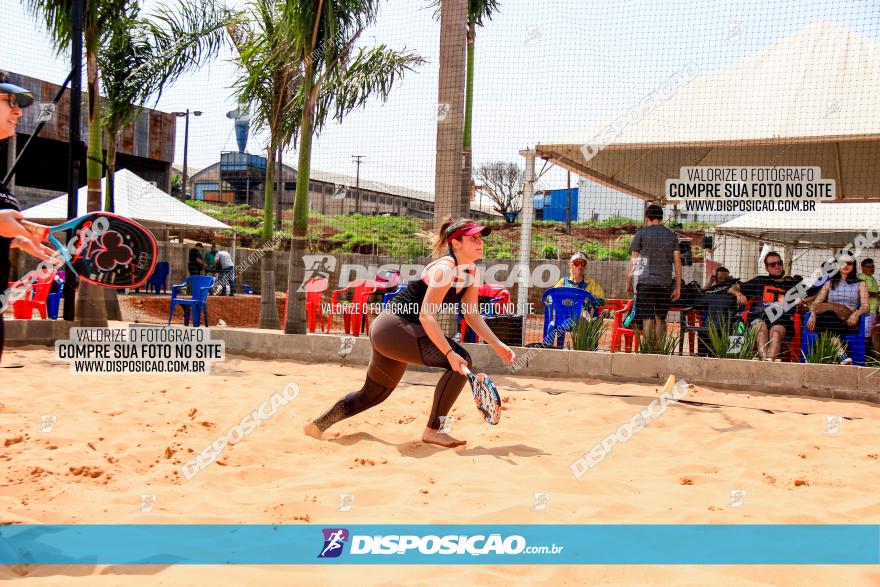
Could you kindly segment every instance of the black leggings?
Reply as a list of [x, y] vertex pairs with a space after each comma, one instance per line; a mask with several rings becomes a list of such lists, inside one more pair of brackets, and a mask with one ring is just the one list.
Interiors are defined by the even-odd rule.
[[848, 325], [843, 321], [832, 311], [827, 311], [817, 315], [816, 320], [815, 331], [818, 335], [821, 331], [830, 331], [837, 336], [845, 336], [857, 334], [859, 326], [857, 325], [852, 327]]
[[[365, 383], [359, 391], [347, 394], [315, 422], [321, 432], [338, 422], [375, 406], [384, 401], [397, 386], [409, 364], [418, 364], [446, 369], [435, 387], [432, 409], [428, 421], [428, 427], [437, 430], [442, 424], [440, 417], [447, 416], [467, 380], [465, 376], [452, 370], [449, 361], [430, 339], [421, 325], [411, 323], [393, 314], [381, 313], [370, 326], [369, 337], [373, 348]], [[472, 365], [470, 356], [461, 346], [447, 337], [454, 351]]]

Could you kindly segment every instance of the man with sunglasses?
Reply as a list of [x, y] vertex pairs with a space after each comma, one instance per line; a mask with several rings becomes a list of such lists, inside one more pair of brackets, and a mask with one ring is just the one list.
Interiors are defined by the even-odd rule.
[[585, 269], [587, 261], [586, 254], [579, 252], [572, 255], [569, 265], [570, 272], [568, 277], [561, 278], [553, 287], [572, 287], [587, 291], [595, 298], [600, 306], [605, 304], [605, 293], [603, 287], [594, 279], [585, 276]]
[[783, 302], [786, 293], [800, 282], [800, 278], [786, 276], [784, 264], [780, 253], [770, 251], [764, 258], [764, 265], [769, 275], [761, 275], [742, 283], [731, 286], [727, 293], [736, 297], [739, 304], [745, 307], [750, 297], [753, 301], [750, 311], [753, 327], [757, 328], [757, 343], [759, 358], [768, 361], [776, 361], [784, 340], [791, 337], [794, 331], [793, 316], [797, 306], [791, 308], [772, 322], [765, 310], [767, 306], [775, 302]]
[[[11, 267], [9, 253], [11, 248], [19, 248], [43, 260], [56, 259], [55, 253], [37, 241], [32, 240], [30, 232], [20, 223], [23, 219], [18, 201], [5, 185], [0, 184], [0, 291], [6, 290]], [[5, 72], [0, 72], [0, 141], [5, 140], [15, 135], [18, 121], [22, 114], [22, 109], [32, 104], [34, 99], [30, 91], [10, 83]], [[0, 313], [0, 357], [2, 357], [4, 334], [2, 315]]]

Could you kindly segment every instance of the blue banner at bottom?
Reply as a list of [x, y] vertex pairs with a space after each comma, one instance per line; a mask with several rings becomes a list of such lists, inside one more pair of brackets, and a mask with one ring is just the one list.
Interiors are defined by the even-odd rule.
[[880, 525], [396, 525], [339, 525], [7, 525], [0, 527], [0, 564], [328, 564], [658, 564], [662, 565], [769, 564], [809, 564], [880, 565]]

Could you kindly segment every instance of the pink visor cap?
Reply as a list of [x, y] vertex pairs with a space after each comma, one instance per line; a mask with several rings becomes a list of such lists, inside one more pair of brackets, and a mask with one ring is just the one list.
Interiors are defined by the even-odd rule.
[[488, 227], [478, 225], [473, 222], [468, 222], [468, 223], [454, 231], [448, 236], [447, 240], [452, 240], [460, 238], [464, 236], [472, 236], [478, 234], [482, 234], [483, 236], [487, 236], [491, 233], [491, 229]]

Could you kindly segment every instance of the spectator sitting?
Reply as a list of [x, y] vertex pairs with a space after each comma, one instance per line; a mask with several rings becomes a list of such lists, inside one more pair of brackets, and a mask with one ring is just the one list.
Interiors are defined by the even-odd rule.
[[771, 251], [763, 258], [768, 275], [761, 275], [742, 283], [732, 285], [728, 290], [729, 294], [735, 296], [741, 306], [745, 306], [751, 297], [754, 301], [750, 311], [753, 317], [752, 326], [757, 329], [757, 344], [759, 358], [768, 361], [776, 361], [784, 339], [791, 337], [794, 331], [793, 317], [797, 306], [790, 308], [773, 321], [765, 311], [766, 307], [775, 302], [781, 302], [790, 289], [800, 283], [801, 279], [785, 275], [784, 262], [779, 254]]
[[[822, 288], [810, 306], [811, 314], [807, 324], [807, 329], [814, 332], [830, 331], [839, 336], [857, 334], [860, 317], [869, 312], [869, 296], [866, 282], [859, 280], [856, 272], [855, 261], [841, 262], [839, 269]], [[840, 358], [841, 364], [851, 364], [853, 360], [843, 353]]]
[[591, 295], [595, 298], [600, 306], [605, 304], [605, 292], [601, 285], [594, 279], [585, 276], [585, 269], [587, 258], [584, 253], [579, 252], [572, 255], [569, 265], [570, 272], [569, 277], [561, 278], [553, 287], [572, 287], [587, 291]]
[[729, 270], [723, 266], [716, 269], [714, 273], [710, 277], [706, 285], [702, 290], [704, 294], [709, 294], [726, 292], [733, 285], [739, 283], [738, 279], [731, 277]]
[[873, 259], [867, 258], [861, 262], [861, 273], [859, 273], [858, 278], [866, 283], [869, 299], [869, 310], [866, 327], [866, 332], [871, 337], [873, 349], [875, 354], [880, 350], [880, 329], [876, 328], [877, 320], [878, 306], [880, 306], [880, 286], [874, 276], [875, 269]]

